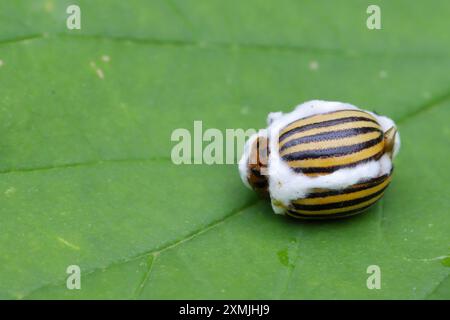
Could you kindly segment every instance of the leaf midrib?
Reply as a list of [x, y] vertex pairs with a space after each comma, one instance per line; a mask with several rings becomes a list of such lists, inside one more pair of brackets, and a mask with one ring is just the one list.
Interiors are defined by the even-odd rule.
[[353, 49], [315, 47], [303, 46], [292, 44], [268, 44], [252, 42], [243, 43], [241, 42], [227, 42], [203, 40], [168, 39], [122, 36], [116, 36], [97, 34], [85, 34], [79, 35], [64, 33], [47, 33], [43, 33], [24, 35], [13, 38], [0, 39], [0, 45], [11, 45], [29, 41], [37, 41], [47, 39], [69, 38], [91, 40], [105, 40], [119, 42], [126, 42], [141, 45], [166, 46], [191, 47], [202, 49], [215, 48], [229, 50], [245, 49], [250, 50], [282, 52], [328, 54], [352, 57], [384, 57], [423, 58], [450, 58], [450, 52], [433, 52], [403, 51], [357, 51]]

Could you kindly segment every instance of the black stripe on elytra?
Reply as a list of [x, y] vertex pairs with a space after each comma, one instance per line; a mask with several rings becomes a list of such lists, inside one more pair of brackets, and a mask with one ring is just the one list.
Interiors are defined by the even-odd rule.
[[293, 204], [294, 208], [298, 210], [317, 211], [332, 209], [339, 209], [359, 204], [374, 198], [379, 195], [383, 193], [387, 187], [387, 186], [378, 191], [366, 196], [355, 199], [323, 204], [306, 205], [295, 203]]
[[374, 139], [360, 143], [347, 146], [336, 147], [332, 148], [324, 149], [308, 150], [295, 152], [282, 156], [283, 159], [287, 161], [303, 160], [308, 159], [326, 158], [343, 156], [358, 152], [376, 145], [380, 143], [383, 139], [383, 137], [380, 133], [380, 136]]
[[375, 155], [358, 161], [342, 165], [333, 166], [325, 167], [309, 167], [305, 168], [299, 167], [290, 168], [296, 172], [299, 172], [307, 174], [318, 173], [331, 173], [339, 169], [346, 168], [350, 168], [363, 163], [378, 159], [382, 156], [383, 152], [383, 150]]
[[340, 130], [325, 132], [311, 135], [291, 140], [287, 142], [280, 148], [280, 152], [288, 148], [296, 145], [305, 143], [316, 142], [326, 140], [332, 140], [345, 138], [371, 132], [377, 132], [383, 133], [380, 129], [372, 127], [358, 127], [356, 128], [352, 128]]
[[[346, 123], [358, 121], [367, 121], [377, 123], [376, 121], [370, 118], [366, 117], [359, 117], [353, 116], [351, 117], [347, 117], [338, 119], [334, 119], [323, 121], [321, 121], [301, 126], [292, 129], [280, 135], [279, 140], [280, 142], [286, 138], [296, 133], [318, 128], [326, 127]], [[301, 119], [295, 121], [287, 126], [291, 125], [297, 121], [303, 120], [305, 119]]]
[[307, 195], [306, 198], [310, 199], [311, 198], [322, 198], [332, 196], [347, 194], [356, 192], [361, 191], [375, 187], [378, 185], [382, 184], [388, 177], [388, 175], [384, 175], [377, 178], [370, 180], [370, 182], [367, 182], [362, 185], [356, 187], [352, 187], [339, 190], [334, 190], [319, 192], [314, 192]]
[[318, 219], [325, 219], [342, 218], [356, 214], [360, 212], [364, 211], [374, 205], [377, 202], [374, 202], [369, 205], [356, 209], [343, 212], [336, 213], [330, 214], [321, 214], [315, 213], [309, 214], [299, 213], [295, 211], [291, 210], [288, 211], [288, 214], [292, 216], [297, 218]]

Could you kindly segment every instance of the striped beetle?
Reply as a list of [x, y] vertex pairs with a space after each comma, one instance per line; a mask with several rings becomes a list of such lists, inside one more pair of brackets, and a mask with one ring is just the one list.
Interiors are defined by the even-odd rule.
[[[313, 101], [315, 105], [322, 103], [325, 107], [307, 116], [300, 116], [287, 122], [285, 120], [269, 134], [259, 134], [253, 139], [249, 140], [246, 153], [241, 160], [247, 163], [242, 177], [245, 183], [259, 193], [271, 197], [273, 207], [276, 212], [299, 218], [314, 219], [345, 217], [364, 211], [382, 197], [391, 180], [393, 168], [391, 161], [399, 146], [399, 136], [393, 120], [344, 104], [335, 109], [329, 102]], [[286, 178], [280, 179], [281, 174], [275, 163], [285, 166], [290, 170]], [[279, 189], [284, 185], [289, 185], [289, 190], [285, 192], [300, 196], [285, 198]]]

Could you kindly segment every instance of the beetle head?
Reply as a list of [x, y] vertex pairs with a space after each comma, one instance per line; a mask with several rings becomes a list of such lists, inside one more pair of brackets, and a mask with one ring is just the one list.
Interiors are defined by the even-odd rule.
[[268, 138], [259, 134], [258, 137], [255, 139], [250, 147], [247, 168], [247, 180], [250, 185], [253, 189], [259, 193], [264, 196], [268, 196], [268, 173], [267, 166], [269, 154]]

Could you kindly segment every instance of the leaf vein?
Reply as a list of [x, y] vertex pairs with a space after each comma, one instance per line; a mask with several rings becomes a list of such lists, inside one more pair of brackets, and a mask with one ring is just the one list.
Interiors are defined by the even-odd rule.
[[214, 48], [234, 50], [241, 48], [262, 51], [273, 51], [299, 53], [305, 53], [330, 54], [354, 57], [366, 57], [377, 56], [382, 57], [389, 56], [419, 58], [450, 58], [450, 53], [423, 52], [401, 51], [395, 51], [389, 52], [385, 51], [359, 51], [341, 48], [325, 47], [318, 47], [306, 46], [295, 44], [272, 43], [240, 42], [212, 41], [201, 40], [167, 39], [142, 37], [116, 36], [97, 34], [86, 34], [78, 35], [63, 33], [42, 33], [40, 34], [33, 34], [16, 38], [0, 40], [0, 44], [15, 43], [28, 40], [41, 40], [45, 38], [73, 38], [91, 40], [106, 40], [120, 42], [126, 42], [143, 45], [168, 46], [204, 48]]
[[148, 262], [148, 266], [146, 271], [142, 280], [139, 284], [135, 291], [134, 299], [136, 299], [141, 295], [146, 283], [147, 283], [148, 279], [150, 278], [151, 272], [153, 269], [153, 267], [159, 254], [156, 253], [154, 254], [149, 255]]
[[172, 160], [168, 157], [155, 157], [151, 158], [135, 158], [113, 159], [109, 159], [90, 161], [74, 163], [59, 164], [55, 165], [32, 167], [26, 167], [0, 170], [0, 174], [23, 173], [28, 172], [45, 171], [49, 170], [62, 169], [84, 167], [89, 167], [96, 166], [113, 163], [128, 163], [151, 162], [169, 162]]
[[[222, 218], [211, 223], [191, 233], [180, 239], [152, 250], [124, 260], [114, 262], [102, 268], [94, 268], [83, 273], [85, 277], [101, 270], [103, 271], [111, 267], [124, 264], [132, 261], [150, 256], [159, 256], [160, 253], [167, 251], [189, 241], [206, 232], [211, 230], [244, 213], [248, 209], [256, 205], [261, 200], [257, 199], [233, 211]], [[40, 290], [48, 287], [60, 285], [61, 282], [46, 284], [34, 289], [21, 298], [25, 299], [32, 294]], [[148, 284], [147, 281], [149, 278], [150, 273], [154, 267], [155, 261], [153, 261], [146, 273], [148, 273], [148, 277], [144, 277], [143, 281], [138, 285], [143, 288]], [[137, 296], [141, 293], [137, 292]]]
[[408, 121], [424, 113], [425, 112], [433, 109], [449, 99], [450, 99], [450, 89], [448, 89], [448, 90], [432, 99], [431, 99], [417, 108], [417, 109], [410, 113], [404, 116], [397, 120], [397, 123], [400, 124]]
[[449, 274], [448, 274], [440, 280], [437, 284], [430, 292], [426, 294], [423, 300], [426, 300], [427, 299], [437, 291], [444, 281], [448, 278]]
[[48, 34], [44, 33], [39, 33], [41, 34], [32, 34], [20, 36], [12, 38], [10, 38], [0, 39], [0, 45], [7, 44], [12, 44], [19, 43], [31, 40], [37, 40], [42, 39], [48, 37]]

